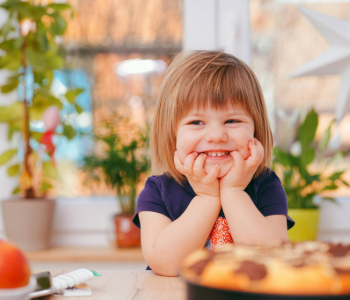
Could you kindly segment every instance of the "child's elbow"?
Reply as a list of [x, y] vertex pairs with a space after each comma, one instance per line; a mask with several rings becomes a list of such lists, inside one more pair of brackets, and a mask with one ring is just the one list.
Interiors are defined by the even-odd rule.
[[169, 270], [164, 270], [166, 271], [162, 270], [158, 271], [159, 270], [154, 270], [154, 274], [155, 273], [158, 275], [169, 277], [175, 277], [179, 276], [179, 273], [177, 272], [173, 272]]
[[168, 265], [163, 265], [165, 264], [159, 265], [150, 263], [149, 265], [154, 272], [155, 273], [158, 275], [170, 277], [174, 277], [179, 276], [179, 270], [178, 268], [174, 268]]

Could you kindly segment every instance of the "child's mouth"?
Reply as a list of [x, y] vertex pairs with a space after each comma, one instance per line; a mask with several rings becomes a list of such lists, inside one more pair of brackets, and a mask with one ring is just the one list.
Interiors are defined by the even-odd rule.
[[231, 156], [229, 152], [226, 153], [221, 155], [212, 155], [207, 153], [206, 158], [207, 160], [212, 161], [224, 160], [230, 158], [231, 158]]

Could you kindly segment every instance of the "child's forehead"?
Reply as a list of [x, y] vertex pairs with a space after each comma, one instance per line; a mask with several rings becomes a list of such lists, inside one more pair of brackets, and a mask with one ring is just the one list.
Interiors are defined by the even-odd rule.
[[211, 107], [199, 108], [194, 107], [188, 110], [188, 112], [184, 113], [184, 117], [186, 117], [194, 115], [204, 115], [211, 114], [214, 112], [218, 114], [226, 115], [229, 114], [244, 114], [249, 116], [250, 115], [246, 108], [242, 105], [238, 104], [227, 104], [227, 105], [215, 109]]

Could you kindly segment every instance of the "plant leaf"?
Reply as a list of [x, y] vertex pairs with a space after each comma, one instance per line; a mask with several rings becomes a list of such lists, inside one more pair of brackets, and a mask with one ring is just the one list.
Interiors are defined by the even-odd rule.
[[343, 180], [341, 180], [342, 183], [347, 186], [350, 187], [350, 184]]
[[318, 125], [318, 114], [312, 109], [307, 115], [302, 125], [300, 126], [299, 131], [299, 139], [301, 143], [302, 147], [302, 149], [307, 149], [312, 141], [313, 141], [315, 136]]
[[56, 11], [60, 11], [68, 9], [72, 9], [71, 5], [64, 3], [51, 3], [46, 6], [49, 8], [51, 8]]
[[75, 88], [77, 89], [69, 90], [67, 91], [65, 95], [66, 98], [69, 103], [73, 104], [75, 102], [75, 98], [81, 93], [84, 91], [84, 90], [80, 88]]
[[334, 120], [333, 120], [329, 126], [327, 128], [323, 134], [321, 139], [319, 143], [319, 149], [321, 152], [324, 151], [327, 146], [331, 136], [331, 128], [333, 124]]
[[12, 150], [8, 150], [1, 155], [0, 158], [0, 165], [2, 165], [9, 161], [17, 152], [17, 149], [10, 149]]
[[76, 104], [75, 103], [75, 108], [78, 114], [81, 114], [83, 112], [83, 108]]
[[300, 161], [304, 168], [314, 160], [316, 153], [314, 148], [310, 148], [312, 149], [303, 150], [301, 155], [301, 159]]
[[327, 178], [328, 179], [333, 181], [339, 179], [340, 179], [341, 175], [345, 172], [343, 171], [339, 172], [336, 172], [332, 174], [332, 175]]
[[326, 186], [325, 187], [321, 189], [321, 191], [330, 190], [335, 190], [339, 187], [337, 185], [333, 184]]
[[43, 192], [45, 192], [49, 189], [53, 187], [50, 183], [46, 182], [42, 182], [41, 185], [40, 190]]
[[67, 137], [69, 141], [70, 140], [73, 139], [75, 135], [75, 131], [71, 125], [69, 125], [63, 124], [63, 135]]
[[12, 192], [12, 196], [13, 195], [20, 193], [21, 191], [20, 187], [16, 187]]
[[12, 177], [18, 175], [20, 168], [20, 164], [16, 164], [11, 166], [7, 169], [7, 173], [9, 177], [10, 176]]
[[56, 168], [53, 164], [52, 161], [45, 161], [47, 162], [43, 162], [43, 169], [46, 175], [50, 177], [50, 178], [57, 179], [58, 173]]
[[1, 86], [1, 93], [9, 93], [16, 89], [17, 88], [19, 84], [19, 80], [18, 80], [14, 82], [6, 85]]

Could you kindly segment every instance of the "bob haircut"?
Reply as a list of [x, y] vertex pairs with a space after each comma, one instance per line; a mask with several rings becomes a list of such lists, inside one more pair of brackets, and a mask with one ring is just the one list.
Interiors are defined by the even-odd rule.
[[254, 135], [261, 143], [264, 149], [264, 159], [257, 169], [253, 178], [255, 178], [271, 164], [273, 144], [273, 139], [269, 123], [263, 95], [260, 85], [255, 75], [248, 65], [232, 55], [225, 53], [221, 50], [217, 51], [196, 50], [189, 52], [181, 52], [175, 55], [167, 71], [161, 86], [151, 128], [150, 140], [152, 172], [161, 172], [173, 178], [182, 186], [188, 179], [176, 169], [174, 162], [174, 153], [176, 149], [176, 135], [179, 121], [193, 109], [203, 110], [208, 107], [217, 111], [223, 109], [232, 103], [244, 107], [251, 115], [255, 123]]

